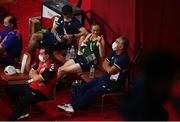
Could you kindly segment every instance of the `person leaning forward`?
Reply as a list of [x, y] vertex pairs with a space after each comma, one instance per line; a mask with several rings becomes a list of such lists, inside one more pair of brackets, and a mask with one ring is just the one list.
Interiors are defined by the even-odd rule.
[[[43, 33], [39, 32], [32, 34], [32, 35], [29, 42], [28, 48], [28, 52], [30, 52], [31, 56], [33, 52], [35, 52], [36, 47], [46, 46], [46, 45], [50, 46], [50, 45], [54, 47], [54, 49], [58, 50], [62, 50], [67, 49], [68, 45], [71, 45], [75, 39], [76, 39], [85, 34], [87, 34], [87, 31], [81, 24], [73, 15], [72, 7], [69, 5], [64, 5], [62, 9], [62, 15], [63, 16], [59, 17], [58, 21], [56, 21], [51, 30], [51, 32], [47, 32]], [[62, 62], [64, 62], [63, 60]]]

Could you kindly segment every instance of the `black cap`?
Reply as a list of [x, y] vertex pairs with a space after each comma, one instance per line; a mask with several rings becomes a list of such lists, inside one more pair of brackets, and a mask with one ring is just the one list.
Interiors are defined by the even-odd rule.
[[63, 6], [62, 10], [62, 14], [65, 15], [72, 14], [72, 7], [70, 5], [67, 5]]

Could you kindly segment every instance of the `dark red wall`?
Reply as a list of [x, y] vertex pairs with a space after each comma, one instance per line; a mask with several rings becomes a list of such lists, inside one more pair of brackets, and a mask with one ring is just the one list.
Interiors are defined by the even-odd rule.
[[[90, 9], [91, 9], [91, 0], [82, 0], [81, 8], [86, 11]], [[67, 0], [69, 1], [73, 4], [76, 5], [77, 5], [77, 4], [79, 0]]]
[[[135, 10], [135, 1], [133, 0], [92, 0], [92, 9], [98, 17], [96, 17], [101, 19], [100, 22], [103, 22], [102, 25], [104, 28], [106, 35], [109, 40], [110, 44], [114, 41], [114, 39], [121, 35], [126, 36], [131, 40], [130, 49], [129, 51], [132, 55], [134, 51], [135, 33]], [[112, 31], [116, 33], [115, 34], [113, 33], [112, 32]]]
[[[91, 9], [91, 0], [82, 0], [81, 8], [83, 11], [87, 11]], [[79, 0], [69, 0], [72, 4], [77, 5], [77, 4]], [[85, 23], [86, 28], [90, 29], [90, 26], [88, 22], [86, 20]], [[91, 13], [86, 14], [88, 15], [88, 17], [92, 16], [89, 14]]]
[[154, 48], [164, 48], [170, 50], [168, 51], [172, 51], [178, 55], [180, 54], [180, 48], [179, 50], [180, 40], [180, 13], [179, 15], [180, 9], [180, 1], [178, 0], [137, 0], [137, 18], [136, 39], [142, 42], [144, 46], [144, 51], [148, 51]]
[[[135, 51], [138, 46], [142, 44], [145, 48], [143, 49], [145, 53], [155, 48], [164, 48], [169, 50], [172, 51], [178, 55], [180, 54], [180, 48], [179, 50], [180, 40], [180, 9], [179, 4], [180, 6], [180, 0], [92, 0], [92, 10], [95, 11], [96, 15], [102, 19], [104, 21], [104, 25], [107, 26], [107, 25], [117, 34], [113, 34], [112, 35], [111, 30], [105, 29], [109, 39], [110, 37], [114, 35], [120, 35], [127, 36], [130, 40], [131, 45], [130, 46], [130, 54], [134, 54]], [[110, 40], [110, 44], [112, 41], [114, 40]]]

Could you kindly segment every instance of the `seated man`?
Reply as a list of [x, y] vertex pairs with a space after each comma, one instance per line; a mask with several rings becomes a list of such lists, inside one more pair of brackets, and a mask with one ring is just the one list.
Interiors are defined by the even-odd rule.
[[[55, 63], [53, 62], [52, 57], [52, 50], [48, 47], [43, 48], [45, 49], [40, 49], [39, 60], [40, 60], [38, 64], [35, 64], [32, 68], [29, 73], [29, 76], [31, 79], [27, 81], [27, 84], [20, 84], [12, 85], [8, 85], [6, 89], [7, 94], [12, 98], [13, 102], [17, 103], [17, 105], [10, 119], [11, 120], [17, 120], [22, 115], [24, 110], [29, 106], [38, 102], [48, 100], [49, 96], [50, 97], [52, 90], [56, 83], [56, 70], [57, 68]], [[18, 99], [19, 97], [19, 101]]]
[[22, 50], [22, 39], [21, 35], [17, 29], [17, 21], [15, 17], [13, 16], [7, 16], [6, 18], [5, 16], [4, 23], [3, 27], [4, 25], [3, 31], [0, 35], [0, 66], [4, 66], [11, 65], [14, 63], [15, 58], [19, 58]]
[[84, 84], [85, 85], [80, 86], [79, 91], [77, 91], [72, 97], [71, 102], [70, 104], [60, 105], [56, 106], [66, 112], [71, 113], [75, 112], [73, 111], [87, 108], [92, 101], [93, 100], [97, 97], [107, 92], [112, 91], [118, 90], [118, 88], [116, 89], [113, 88], [118, 86], [121, 87], [121, 84], [119, 84], [119, 80], [117, 80], [120, 75], [123, 76], [121, 75], [125, 76], [120, 78], [125, 78], [126, 74], [122, 74], [127, 72], [121, 72], [128, 67], [129, 63], [129, 59], [127, 51], [126, 51], [129, 44], [128, 40], [124, 37], [120, 37], [116, 39], [116, 41], [112, 44], [112, 48], [114, 51], [103, 63], [103, 67], [105, 71], [105, 72], [102, 76], [98, 78], [94, 78], [93, 80], [88, 83]]
[[84, 36], [81, 37], [80, 42], [82, 42], [81, 45], [79, 53], [76, 57], [75, 59], [71, 59], [69, 60], [62, 66], [58, 69], [58, 78], [61, 79], [64, 74], [69, 73], [73, 73], [86, 72], [90, 70], [90, 66], [92, 65], [96, 66], [98, 64], [98, 60], [99, 56], [102, 57], [104, 56], [105, 50], [105, 44], [104, 39], [100, 34], [100, 25], [96, 23], [95, 23], [91, 25], [91, 33], [87, 35], [85, 39], [84, 38], [83, 40]]
[[[51, 32], [43, 33], [36, 33], [32, 35], [30, 40], [29, 43], [28, 50], [31, 54], [35, 48], [39, 46], [50, 45], [54, 46], [54, 48], [62, 50], [62, 49], [66, 49], [68, 44], [71, 45], [74, 40], [85, 34], [87, 34], [87, 31], [81, 24], [73, 15], [72, 7], [68, 5], [65, 5], [62, 9], [62, 13], [63, 15], [56, 21], [51, 30]], [[62, 59], [58, 58], [64, 63], [65, 61], [62, 56], [61, 57]]]

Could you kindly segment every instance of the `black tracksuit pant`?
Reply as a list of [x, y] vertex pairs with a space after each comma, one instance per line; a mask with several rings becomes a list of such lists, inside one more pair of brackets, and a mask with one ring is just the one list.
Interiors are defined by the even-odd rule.
[[48, 99], [45, 95], [38, 91], [31, 88], [30, 88], [28, 84], [17, 84], [15, 85], [7, 85], [6, 90], [7, 93], [11, 98], [17, 105], [10, 119], [11, 120], [16, 120], [21, 116], [23, 111], [29, 107], [29, 106], [38, 102], [48, 100]]

